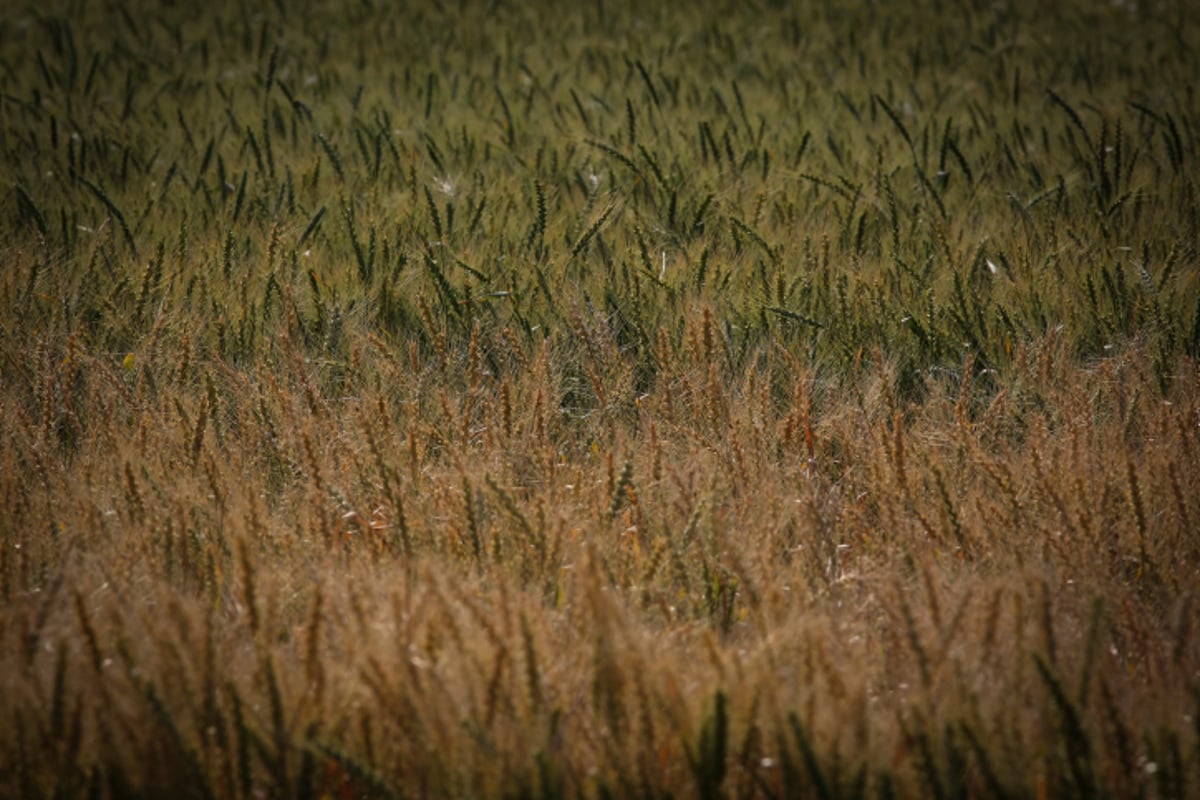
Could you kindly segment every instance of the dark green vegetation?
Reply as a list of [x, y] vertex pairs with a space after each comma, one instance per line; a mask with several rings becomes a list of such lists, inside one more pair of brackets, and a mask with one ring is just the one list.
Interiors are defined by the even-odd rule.
[[47, 1], [0, 10], [0, 788], [2, 796], [393, 797], [1193, 797], [1200, 793], [1200, 282], [1199, 278], [1200, 26], [1185, 2], [904, 4], [509, 4], [397, 9], [369, 2], [240, 7]]

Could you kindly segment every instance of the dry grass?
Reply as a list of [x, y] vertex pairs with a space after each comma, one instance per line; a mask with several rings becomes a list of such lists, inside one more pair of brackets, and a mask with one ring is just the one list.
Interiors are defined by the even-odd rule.
[[285, 12], [131, 15], [108, 9], [0, 13], [0, 38], [17, 48], [0, 60], [6, 269], [0, 283], [0, 794], [8, 796], [210, 796], [1190, 797], [1200, 790], [1200, 408], [1195, 99], [1169, 81], [1195, 67], [1191, 18], [1180, 6], [1176, 38], [1149, 38], [1132, 54], [1121, 36], [1160, 24], [1118, 9], [1057, 11], [1039, 29], [1020, 8], [970, 8], [917, 37], [921, 15], [875, 9], [881, 20], [812, 9], [711, 10], [695, 21], [664, 10], [596, 7], [562, 14], [562, 33], [533, 9], [501, 8], [485, 30], [479, 8], [387, 19], [362, 7]]

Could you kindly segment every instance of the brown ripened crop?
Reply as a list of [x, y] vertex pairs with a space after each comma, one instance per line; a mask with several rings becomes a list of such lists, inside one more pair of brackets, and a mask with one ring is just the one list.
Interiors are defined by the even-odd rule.
[[269, 6], [46, 2], [0, 8], [0, 797], [998, 797], [1188, 797], [1200, 794], [1200, 172], [1200, 25], [1187, 3], [812, 3], [279, 3]]

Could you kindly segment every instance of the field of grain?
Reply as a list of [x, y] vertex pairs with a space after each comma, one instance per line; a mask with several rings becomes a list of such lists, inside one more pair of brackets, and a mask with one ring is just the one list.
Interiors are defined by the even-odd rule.
[[0, 797], [234, 798], [665, 797], [1183, 798], [1200, 796], [1200, 18], [1190, 2], [817, 2], [339, 2], [283, 0], [267, 5], [15, 0], [0, 13]]

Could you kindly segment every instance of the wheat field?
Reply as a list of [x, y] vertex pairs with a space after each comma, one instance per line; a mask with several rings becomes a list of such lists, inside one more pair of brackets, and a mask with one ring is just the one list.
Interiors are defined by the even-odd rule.
[[0, 797], [29, 798], [687, 797], [1180, 798], [1200, 796], [1200, 22], [1189, 2], [869, 2], [535, 2], [188, 4], [16, 0], [0, 16]]

